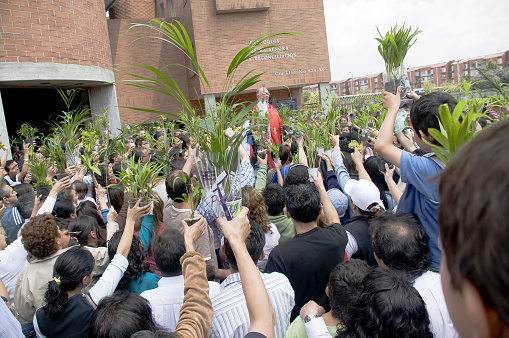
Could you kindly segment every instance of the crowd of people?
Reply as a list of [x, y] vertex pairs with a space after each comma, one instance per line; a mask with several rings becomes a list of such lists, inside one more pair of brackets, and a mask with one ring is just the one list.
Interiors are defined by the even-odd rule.
[[[167, 177], [156, 176], [151, 203], [130, 205], [120, 185], [115, 188], [105, 186], [115, 182], [115, 174], [127, 158], [133, 157], [140, 167], [158, 159], [152, 157], [153, 150], [139, 133], [133, 140], [126, 140], [126, 154], [116, 154], [105, 160], [104, 167], [112, 171], [112, 181], [99, 184], [83, 166], [71, 166], [66, 169], [68, 175], [57, 180], [54, 169], [48, 170], [48, 181], [53, 183], [45, 194], [34, 193], [27, 164], [31, 159], [26, 145], [20, 161], [7, 160], [7, 147], [0, 158], [5, 171], [0, 189], [0, 337], [509, 337], [509, 256], [503, 252], [509, 239], [509, 228], [505, 226], [508, 157], [502, 148], [509, 139], [509, 120], [494, 123], [482, 131], [445, 165], [431, 150], [430, 144], [438, 144], [428, 132], [428, 128], [439, 128], [439, 105], [448, 104], [451, 113], [458, 102], [447, 93], [411, 94], [410, 124], [413, 132], [393, 134], [400, 103], [400, 88], [396, 94], [384, 92], [384, 108], [388, 111], [379, 130], [371, 128], [363, 134], [344, 116], [329, 136], [331, 155], [306, 151], [305, 135], [292, 135], [283, 141], [284, 127], [274, 107], [268, 103], [268, 88], [260, 87], [258, 111], [268, 117], [269, 140], [280, 148], [277, 159], [270, 152], [264, 157], [259, 150], [256, 138], [246, 135], [246, 141], [238, 149], [242, 207], [231, 221], [216, 215], [205, 198], [195, 206], [189, 197], [197, 187], [197, 148], [183, 130], [173, 151], [175, 169]], [[310, 156], [316, 157], [319, 169], [316, 173], [308, 173]], [[156, 139], [168, 131], [156, 129]], [[195, 210], [198, 221], [187, 220]], [[364, 147], [362, 153], [352, 140]]]

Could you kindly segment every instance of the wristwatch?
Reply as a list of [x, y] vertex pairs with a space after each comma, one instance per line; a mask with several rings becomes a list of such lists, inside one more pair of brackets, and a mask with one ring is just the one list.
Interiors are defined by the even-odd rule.
[[320, 315], [316, 314], [309, 314], [305, 316], [303, 320], [304, 323], [307, 323], [312, 320], [316, 318], [321, 317]]

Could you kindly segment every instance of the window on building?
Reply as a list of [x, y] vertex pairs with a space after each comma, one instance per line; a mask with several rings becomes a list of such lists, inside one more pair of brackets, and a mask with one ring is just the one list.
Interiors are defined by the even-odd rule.
[[337, 89], [337, 85], [335, 84], [334, 84], [329, 87], [333, 90], [336, 90]]
[[500, 65], [502, 64], [502, 59], [500, 56], [497, 60], [497, 64]]
[[444, 72], [442, 75], [442, 79], [446, 79], [447, 76]]
[[442, 68], [442, 73], [445, 73], [446, 72], [446, 68], [444, 65]]
[[454, 79], [454, 72], [450, 73], [450, 78], [453, 79]]
[[476, 69], [472, 70], [470, 72], [471, 77], [472, 76], [477, 76], [478, 74], [478, 70]]
[[468, 70], [468, 63], [465, 63], [463, 68], [466, 70], [467, 68]]
[[355, 81], [355, 85], [357, 86], [358, 85], [358, 81]]
[[452, 64], [449, 68], [449, 71], [452, 72], [453, 72], [453, 68]]
[[374, 83], [378, 83], [378, 78], [374, 78]]
[[346, 83], [343, 83], [342, 85], [343, 89], [346, 85]]
[[419, 71], [415, 71], [415, 75], [416, 77], [419, 76]]
[[468, 76], [469, 74], [468, 70], [465, 70], [464, 72], [464, 76]]

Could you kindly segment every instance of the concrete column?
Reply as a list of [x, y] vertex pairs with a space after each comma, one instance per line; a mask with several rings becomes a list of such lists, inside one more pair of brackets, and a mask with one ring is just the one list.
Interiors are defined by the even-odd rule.
[[12, 159], [11, 149], [10, 145], [5, 116], [2, 100], [1, 94], [1, 90], [0, 92], [0, 141], [7, 146], [8, 150], [8, 159]]
[[215, 117], [217, 112], [216, 107], [216, 101], [215, 96], [212, 92], [212, 94], [205, 94], [204, 97], [204, 103], [207, 116], [208, 115], [213, 114]]
[[318, 84], [319, 96], [320, 104], [323, 110], [326, 112], [331, 108], [332, 100], [330, 90], [330, 86], [329, 82], [321, 82]]
[[89, 90], [90, 108], [91, 106], [92, 115], [94, 120], [103, 113], [104, 109], [107, 109], [108, 123], [109, 121], [111, 135], [114, 136], [118, 135], [120, 133], [119, 128], [121, 127], [121, 123], [119, 113], [118, 104], [115, 86], [114, 84], [109, 85], [90, 87]]

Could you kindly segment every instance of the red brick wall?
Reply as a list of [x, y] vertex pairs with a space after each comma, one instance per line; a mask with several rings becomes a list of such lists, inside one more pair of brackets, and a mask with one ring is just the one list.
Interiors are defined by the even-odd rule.
[[[145, 28], [136, 28], [126, 32], [133, 20], [129, 19], [119, 20], [111, 18], [108, 22], [113, 62], [115, 66], [115, 74], [117, 97], [119, 106], [133, 107], [156, 110], [178, 114], [182, 107], [177, 102], [166, 95], [149, 90], [141, 89], [126, 85], [125, 80], [134, 79], [125, 72], [129, 72], [144, 76], [152, 76], [151, 72], [138, 67], [128, 67], [125, 65], [150, 65], [164, 72], [164, 65], [171, 63], [184, 64], [183, 54], [174, 47], [158, 39], [142, 39], [132, 42], [137, 38], [146, 36], [155, 35], [155, 31]], [[152, 121], [158, 119], [159, 115], [147, 112], [142, 112], [120, 107], [119, 111], [122, 124], [134, 125], [148, 120]], [[171, 74], [180, 86], [186, 97], [188, 97], [187, 76], [185, 69], [178, 67], [170, 67]], [[148, 23], [150, 19], [136, 19], [137, 23]]]
[[154, 0], [117, 0], [109, 11], [111, 19], [117, 19], [140, 18], [153, 18], [156, 16], [155, 11], [155, 4]]
[[74, 1], [70, 0], [1, 0], [0, 5], [0, 62], [41, 62], [75, 64], [90, 66], [96, 66], [111, 69], [111, 55], [103, 0]]
[[[283, 53], [293, 53], [297, 55], [294, 60], [290, 58], [271, 60], [261, 60], [247, 62], [238, 73], [237, 79], [248, 70], [254, 68], [263, 68], [269, 72], [261, 79], [268, 87], [303, 85], [330, 81], [330, 68], [324, 17], [323, 0], [270, 0], [270, 9], [263, 11], [217, 14], [215, 1], [206, 0], [188, 0], [191, 6], [197, 58], [205, 73], [210, 81], [212, 92], [221, 92], [228, 65], [236, 53], [253, 39], [266, 32], [278, 30], [297, 31], [304, 35], [293, 38], [280, 38], [278, 46], [289, 47]], [[211, 92], [202, 88], [202, 92]]]

